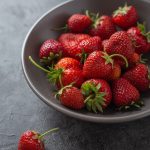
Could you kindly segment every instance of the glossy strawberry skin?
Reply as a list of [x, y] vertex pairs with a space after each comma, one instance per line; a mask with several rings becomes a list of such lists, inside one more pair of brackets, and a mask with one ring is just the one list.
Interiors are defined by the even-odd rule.
[[105, 16], [101, 16], [99, 20], [99, 22], [98, 20], [95, 24], [95, 27], [92, 27], [89, 32], [89, 34], [93, 36], [97, 36], [101, 37], [102, 40], [109, 39], [109, 38], [112, 34], [116, 32], [116, 29], [111, 17], [107, 16], [103, 15]]
[[120, 27], [124, 29], [127, 29], [135, 25], [138, 19], [138, 17], [136, 9], [134, 6], [126, 6], [124, 8], [126, 7], [126, 11], [125, 9], [126, 13], [125, 14], [119, 13], [115, 15], [115, 12], [113, 15], [113, 22]]
[[108, 77], [108, 81], [109, 79], [110, 81], [118, 79], [121, 75], [121, 68], [119, 64], [118, 63], [114, 63], [111, 73]]
[[63, 51], [63, 48], [60, 42], [57, 41], [52, 39], [48, 39], [50, 40], [46, 40], [42, 45], [39, 52], [39, 58], [42, 59], [43, 57], [47, 57], [46, 58], [50, 56], [50, 52], [55, 53], [53, 54], [58, 54]]
[[59, 41], [62, 45], [64, 49], [63, 54], [65, 57], [70, 57], [78, 59], [80, 59], [79, 54], [81, 53], [81, 49], [79, 47], [78, 49], [79, 42], [80, 42], [85, 39], [89, 38], [90, 36], [86, 34], [77, 34], [69, 33], [65, 33], [61, 35], [58, 40], [59, 40]]
[[81, 63], [77, 60], [73, 58], [65, 57], [61, 59], [60, 59], [55, 66], [55, 69], [63, 68], [64, 69], [71, 69], [69, 68], [78, 69], [82, 69], [82, 67]]
[[43, 142], [38, 139], [37, 140], [38, 133], [37, 133], [33, 131], [27, 130], [29, 131], [24, 132], [21, 137], [19, 141], [18, 150], [45, 150]]
[[102, 50], [102, 42], [100, 37], [96, 36], [83, 40], [80, 42], [78, 47], [80, 48], [78, 49], [81, 49], [82, 52], [82, 50], [86, 53], [91, 53], [97, 50]]
[[89, 16], [88, 16], [81, 14], [76, 14], [72, 15], [68, 20], [68, 23], [67, 24], [70, 31], [70, 32], [77, 33], [82, 33], [83, 32], [91, 25], [92, 21]]
[[111, 74], [112, 68], [112, 64], [110, 64], [110, 63], [106, 65], [105, 62], [106, 62], [104, 58], [102, 57], [104, 56], [102, 52], [100, 51], [96, 51], [92, 53], [91, 53], [88, 57], [85, 63], [84, 64], [83, 69], [83, 73], [85, 77], [86, 78], [88, 79], [93, 78], [98, 79], [96, 78], [107, 79], [110, 74]]
[[[82, 70], [78, 69], [69, 68], [71, 69], [67, 69], [63, 71], [61, 79], [62, 81], [63, 86], [66, 86], [74, 82], [74, 86], [80, 88], [85, 79], [84, 78]], [[60, 84], [58, 81], [57, 86], [59, 88], [60, 88]]]
[[64, 89], [63, 93], [60, 95], [60, 102], [65, 106], [72, 109], [76, 109], [78, 110], [83, 108], [84, 106], [84, 98], [81, 92], [78, 88], [74, 87], [72, 87]]
[[[114, 33], [107, 42], [104, 46], [105, 51], [109, 54], [120, 54], [127, 58], [127, 60], [131, 59], [133, 54], [134, 54], [134, 49], [132, 45], [132, 43], [128, 36], [128, 34], [124, 31], [119, 31], [115, 33]], [[117, 58], [114, 60], [119, 59], [119, 60], [121, 59]], [[122, 58], [121, 61], [122, 63]], [[122, 65], [121, 63], [120, 65]], [[123, 63], [124, 65], [124, 62]]]
[[129, 81], [140, 91], [145, 91], [149, 89], [150, 81], [150, 79], [148, 77], [148, 67], [144, 64], [138, 64], [138, 65], [131, 69], [126, 72], [124, 72], [126, 73], [122, 76]]
[[134, 49], [135, 47], [135, 52], [139, 54], [147, 53], [149, 50], [149, 42], [148, 44], [147, 40], [142, 34], [139, 28], [137, 27], [133, 27], [129, 29], [128, 28], [127, 32], [132, 41], [133, 45]]
[[84, 86], [84, 84], [89, 83], [91, 83], [97, 86], [99, 83], [101, 86], [101, 87], [99, 91], [101, 92], [105, 92], [106, 95], [104, 96], [105, 100], [105, 105], [102, 106], [104, 110], [111, 102], [112, 98], [112, 94], [111, 89], [109, 85], [105, 80], [99, 79], [91, 79], [86, 81], [81, 85]]
[[130, 105], [133, 102], [138, 102], [140, 97], [139, 91], [128, 81], [125, 79], [121, 78], [119, 79], [114, 81], [112, 86], [113, 100], [114, 104], [118, 107]]

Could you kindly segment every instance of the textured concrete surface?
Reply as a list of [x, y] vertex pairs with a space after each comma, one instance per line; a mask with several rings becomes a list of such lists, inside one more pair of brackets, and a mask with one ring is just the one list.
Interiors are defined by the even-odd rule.
[[22, 132], [28, 129], [33, 129], [42, 132], [50, 128], [55, 127], [61, 127], [60, 131], [51, 135], [47, 137], [46, 144], [46, 150], [150, 150], [150, 124], [149, 126], [150, 117], [140, 120], [133, 122], [122, 124], [104, 125], [106, 124], [96, 124], [84, 122], [70, 118], [56, 111], [49, 107], [37, 98], [28, 86], [24, 78], [21, 67], [21, 62], [20, 58], [21, 52], [21, 47], [26, 34], [29, 29], [34, 22], [46, 11], [63, 1], [63, 0], [16, 0], [0, 0], [0, 57], [1, 55], [0, 64], [0, 150], [16, 150], [17, 148], [18, 138]]

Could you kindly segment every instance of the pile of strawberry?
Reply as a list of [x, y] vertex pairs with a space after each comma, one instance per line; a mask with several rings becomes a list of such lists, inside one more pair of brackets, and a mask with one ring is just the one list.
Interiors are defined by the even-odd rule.
[[84, 108], [95, 113], [99, 111], [101, 112], [111, 104], [118, 108], [138, 108], [142, 106], [142, 102], [140, 100], [140, 92], [143, 92], [149, 89], [150, 81], [148, 69], [147, 65], [141, 60], [141, 55], [150, 52], [150, 32], [146, 32], [145, 26], [137, 22], [138, 18], [137, 9], [133, 6], [129, 6], [125, 5], [124, 7], [120, 7], [110, 16], [95, 14], [87, 12], [84, 14], [74, 14], [68, 19], [66, 27], [67, 31], [59, 36], [57, 40], [51, 39], [46, 40], [42, 45], [39, 52], [39, 58], [44, 67], [39, 66], [30, 56], [29, 58], [32, 63], [47, 73], [48, 80], [56, 85], [58, 90], [57, 97], [63, 105], [70, 108], [79, 110]]

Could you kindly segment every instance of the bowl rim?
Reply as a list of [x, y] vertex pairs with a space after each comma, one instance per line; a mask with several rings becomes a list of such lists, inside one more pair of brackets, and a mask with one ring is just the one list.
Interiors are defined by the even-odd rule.
[[[54, 108], [58, 111], [71, 117], [82, 120], [90, 122], [101, 123], [118, 123], [131, 121], [135, 120], [148, 116], [150, 113], [150, 109], [142, 112], [141, 113], [137, 113], [126, 116], [116, 117], [107, 117], [103, 116], [97, 117], [93, 116], [89, 116], [85, 114], [80, 114], [71, 110], [67, 109], [64, 107], [62, 107], [45, 98], [36, 88], [33, 84], [28, 75], [26, 70], [25, 63], [25, 54], [24, 56], [26, 44], [29, 37], [32, 31], [39, 22], [50, 13], [55, 10], [55, 9], [60, 7], [68, 3], [70, 3], [74, 1], [75, 0], [69, 0], [65, 2], [63, 2], [57, 5], [43, 14], [32, 26], [28, 32], [25, 38], [23, 43], [21, 57], [21, 61], [23, 73], [27, 82], [29, 86], [32, 90], [42, 101], [48, 105], [53, 107]], [[149, 3], [147, 0], [143, 0], [144, 2]]]

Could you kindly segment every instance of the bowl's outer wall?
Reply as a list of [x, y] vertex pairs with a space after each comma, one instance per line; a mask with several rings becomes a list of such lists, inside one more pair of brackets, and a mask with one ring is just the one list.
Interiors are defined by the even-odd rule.
[[73, 117], [89, 121], [98, 122], [120, 122], [132, 120], [143, 117], [148, 115], [150, 111], [150, 104], [149, 95], [147, 92], [144, 97], [145, 105], [140, 111], [124, 112], [125, 113], [118, 112], [114, 112], [103, 114], [105, 115], [99, 114], [95, 114], [83, 111], [79, 112], [71, 110], [63, 106], [54, 98], [53, 93], [51, 89], [52, 88], [48, 81], [47, 81], [45, 73], [35, 67], [29, 62], [28, 57], [31, 55], [35, 61], [39, 62], [38, 53], [41, 43], [45, 40], [49, 38], [55, 38], [57, 39], [60, 33], [50, 29], [64, 26], [68, 17], [72, 14], [78, 12], [84, 12], [85, 10], [89, 10], [93, 12], [98, 12], [101, 14], [111, 15], [111, 14], [117, 7], [122, 6], [126, 2], [133, 5], [137, 8], [140, 17], [140, 21], [146, 21], [148, 27], [150, 27], [149, 11], [150, 7], [150, 3], [147, 1], [137, 0], [139, 1], [131, 0], [119, 0], [121, 1], [116, 0], [110, 1], [112, 0], [99, 1], [101, 0], [88, 0], [84, 1], [78, 0], [69, 1], [47, 13], [36, 23], [30, 31], [26, 38], [23, 48], [22, 59], [23, 69], [27, 80], [30, 86], [33, 90], [43, 101], [52, 106], [58, 110]]

